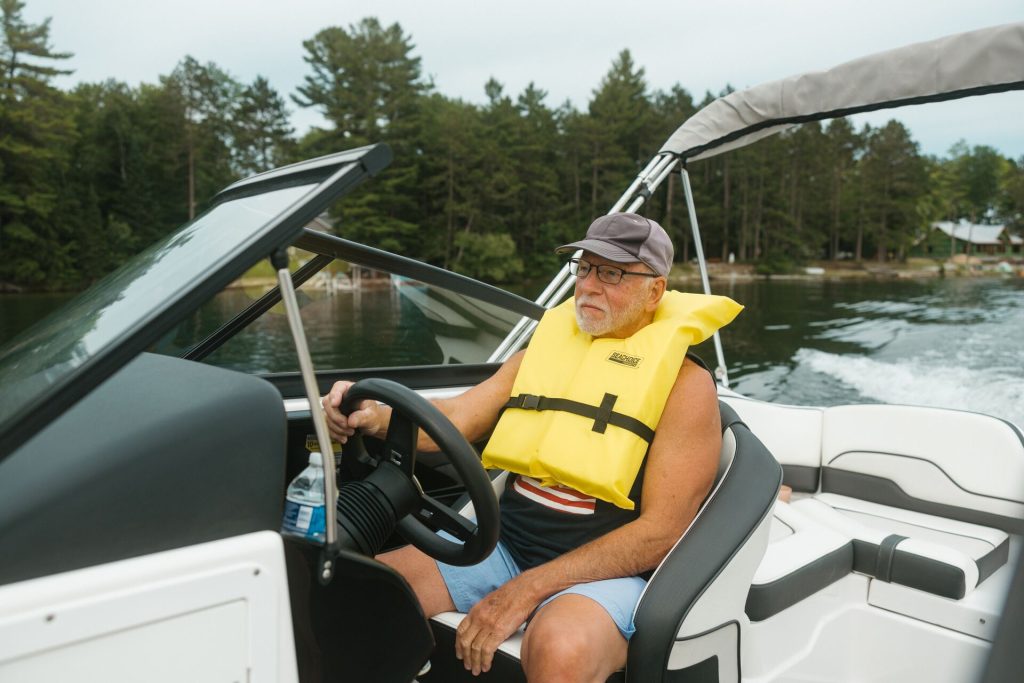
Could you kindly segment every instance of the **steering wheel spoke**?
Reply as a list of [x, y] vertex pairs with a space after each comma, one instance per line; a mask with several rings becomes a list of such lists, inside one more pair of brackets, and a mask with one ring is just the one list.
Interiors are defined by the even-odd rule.
[[477, 524], [446, 506], [427, 494], [422, 494], [421, 499], [421, 508], [413, 513], [414, 517], [427, 527], [433, 531], [444, 531], [464, 543], [468, 542], [477, 532]]
[[403, 413], [396, 409], [393, 409], [384, 445], [385, 458], [397, 465], [407, 476], [412, 477], [414, 473], [417, 451], [419, 428], [417, 424]]

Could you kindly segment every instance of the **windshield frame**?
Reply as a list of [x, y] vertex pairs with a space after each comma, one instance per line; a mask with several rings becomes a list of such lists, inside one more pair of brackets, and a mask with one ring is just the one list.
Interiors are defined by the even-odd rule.
[[[240, 181], [227, 188], [215, 197], [213, 206], [244, 197], [289, 187], [317, 183], [308, 193], [265, 223], [256, 231], [257, 235], [244, 247], [231, 252], [202, 278], [170, 294], [127, 327], [116, 340], [99, 349], [75, 368], [17, 408], [0, 425], [0, 462], [48, 424], [54, 420], [170, 330], [194, 309], [235, 280], [256, 263], [278, 249], [290, 245], [306, 226], [333, 202], [385, 168], [391, 162], [391, 151], [386, 144], [377, 144], [327, 156], [281, 168]], [[58, 317], [74, 300], [53, 314]]]

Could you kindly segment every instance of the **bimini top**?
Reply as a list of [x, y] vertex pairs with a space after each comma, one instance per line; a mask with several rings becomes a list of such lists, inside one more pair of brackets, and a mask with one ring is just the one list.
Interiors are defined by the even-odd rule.
[[671, 153], [685, 160], [705, 158], [744, 146], [796, 124], [900, 106], [955, 99], [976, 95], [1024, 89], [1024, 21], [959, 34], [883, 52], [844, 63], [825, 71], [809, 72], [735, 92], [716, 100], [687, 120], [663, 145], [660, 153]]

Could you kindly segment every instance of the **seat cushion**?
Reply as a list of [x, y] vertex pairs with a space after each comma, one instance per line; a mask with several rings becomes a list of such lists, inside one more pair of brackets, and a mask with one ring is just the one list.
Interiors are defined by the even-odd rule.
[[853, 539], [853, 569], [876, 579], [896, 583], [953, 599], [961, 599], [1006, 562], [1009, 548], [1008, 535], [1001, 530], [906, 510], [834, 494], [825, 493], [793, 503], [793, 507]]
[[853, 548], [851, 538], [815, 521], [789, 504], [779, 501], [773, 509], [772, 530], [769, 544], [763, 559], [755, 572], [745, 606], [746, 615], [753, 621], [764, 620], [820, 590], [853, 571]]

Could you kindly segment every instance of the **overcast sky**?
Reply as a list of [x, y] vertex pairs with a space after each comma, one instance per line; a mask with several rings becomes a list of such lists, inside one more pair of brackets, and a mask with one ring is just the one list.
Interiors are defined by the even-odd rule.
[[[583, 109], [614, 57], [626, 47], [644, 69], [651, 89], [667, 89], [678, 82], [699, 100], [707, 90], [717, 93], [727, 84], [740, 88], [810, 70], [821, 69], [877, 51], [981, 27], [1024, 20], [1024, 1], [1016, 0], [722, 0], [655, 2], [524, 0], [376, 0], [371, 3], [342, 0], [177, 0], [159, 3], [136, 0], [28, 0], [24, 16], [33, 23], [52, 16], [51, 39], [56, 50], [73, 52], [74, 75], [56, 81], [62, 87], [114, 78], [135, 85], [168, 73], [185, 54], [216, 64], [244, 82], [263, 74], [287, 98], [309, 73], [301, 43], [326, 26], [348, 26], [371, 14], [385, 24], [398, 22], [413, 41], [424, 72], [444, 95], [476, 102], [484, 101], [483, 84], [493, 75], [514, 97], [531, 81], [548, 92], [548, 105], [556, 106], [568, 99]], [[897, 117], [907, 125], [925, 153], [943, 155], [956, 140], [988, 145], [1013, 158], [1024, 157], [1024, 91], [858, 116], [854, 123], [878, 125]], [[319, 115], [291, 104], [294, 124], [300, 133], [320, 122]]]

